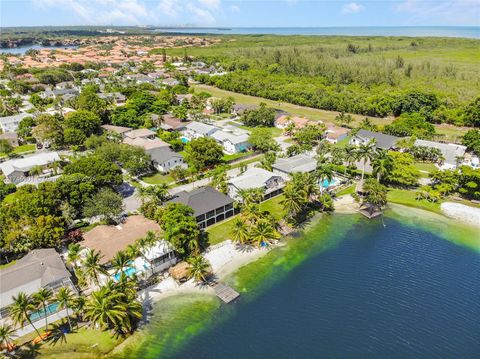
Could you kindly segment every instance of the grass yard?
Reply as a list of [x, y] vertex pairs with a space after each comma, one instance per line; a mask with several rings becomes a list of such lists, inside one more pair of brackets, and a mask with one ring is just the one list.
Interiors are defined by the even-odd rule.
[[[312, 120], [321, 120], [325, 122], [331, 122], [336, 123], [335, 118], [340, 112], [330, 111], [301, 106], [288, 103], [275, 101], [264, 98], [246, 95], [224, 90], [211, 86], [201, 84], [197, 84], [192, 86], [194, 88], [199, 92], [204, 91], [209, 93], [216, 97], [233, 97], [236, 103], [251, 105], [258, 105], [262, 102], [266, 103], [268, 106], [288, 112], [292, 114], [306, 117]], [[378, 118], [352, 114], [352, 116], [358, 123], [366, 117], [367, 117], [374, 123], [380, 125], [386, 125], [392, 121]]]
[[354, 193], [355, 192], [356, 184], [355, 184], [350, 185], [350, 186], [343, 189], [337, 193], [336, 194], [337, 198], [338, 197], [346, 195], [350, 195]]
[[[236, 217], [232, 217], [225, 221], [219, 223], [212, 226], [207, 229], [207, 233], [209, 234], [209, 241], [210, 245], [214, 245], [224, 241], [230, 238], [230, 234], [233, 227], [234, 219]], [[260, 204], [260, 209], [263, 211], [268, 211], [278, 220], [283, 218], [283, 209], [280, 202], [283, 198], [283, 195], [279, 195]]]
[[395, 203], [407, 206], [414, 207], [430, 211], [437, 213], [441, 213], [440, 206], [440, 202], [435, 203], [429, 202], [425, 200], [416, 200], [416, 195], [415, 191], [409, 190], [399, 189], [393, 188], [389, 188], [388, 192], [387, 197], [388, 202]]
[[7, 263], [0, 265], [0, 269], [4, 269], [9, 267], [14, 264], [15, 264], [16, 260], [14, 260], [10, 261], [9, 263]]
[[[12, 152], [12, 154], [16, 154], [17, 155], [29, 152], [34, 152], [36, 151], [36, 147], [35, 144], [26, 144], [14, 148]], [[0, 153], [0, 157], [4, 157], [7, 155], [4, 153]]]
[[[274, 127], [263, 127], [269, 130], [273, 138], [274, 137], [278, 137], [282, 135], [283, 131], [284, 130]], [[247, 126], [243, 125], [240, 125], [239, 128], [244, 129], [250, 131], [251, 131], [256, 128], [254, 127]]]
[[161, 184], [166, 183], [164, 184], [169, 184], [176, 181], [168, 174], [156, 173], [156, 174], [148, 176], [142, 177], [141, 180], [149, 184]]
[[225, 154], [222, 159], [223, 159], [223, 161], [227, 162], [236, 160], [250, 155], [254, 152], [253, 151], [249, 151], [247, 152], [243, 152], [232, 154]]

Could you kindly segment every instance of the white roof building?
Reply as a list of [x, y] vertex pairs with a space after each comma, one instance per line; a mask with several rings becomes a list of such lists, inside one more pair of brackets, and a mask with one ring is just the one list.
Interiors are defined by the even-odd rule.
[[285, 184], [284, 179], [279, 175], [261, 168], [255, 167], [246, 170], [242, 175], [229, 179], [228, 184], [228, 194], [235, 199], [240, 199], [239, 191], [258, 188], [265, 189], [265, 199], [270, 198], [280, 193]]
[[414, 145], [420, 147], [425, 147], [436, 148], [440, 150], [444, 159], [443, 165], [439, 167], [442, 169], [455, 169], [457, 166], [457, 164], [462, 162], [466, 151], [466, 146], [456, 144], [448, 143], [448, 144], [431, 141], [423, 140], [416, 140]]
[[0, 168], [9, 181], [16, 184], [25, 181], [29, 171], [33, 168], [37, 166], [44, 166], [61, 160], [57, 152], [42, 152], [24, 158], [8, 160], [0, 164]]
[[12, 115], [13, 116], [0, 117], [0, 128], [1, 128], [3, 132], [16, 132], [21, 121], [23, 119], [27, 117], [32, 117], [32, 114], [24, 113], [18, 113], [20, 114]]
[[201, 137], [212, 136], [215, 132], [219, 130], [217, 127], [199, 122], [195, 121], [193, 121], [186, 125], [184, 130], [182, 131], [184, 136], [189, 139], [199, 138]]

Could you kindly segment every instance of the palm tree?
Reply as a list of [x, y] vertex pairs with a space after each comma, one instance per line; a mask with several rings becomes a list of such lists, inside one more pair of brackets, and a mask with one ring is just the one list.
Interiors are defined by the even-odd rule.
[[109, 328], [121, 326], [121, 323], [125, 321], [126, 313], [126, 306], [121, 301], [123, 294], [118, 292], [111, 292], [108, 288], [102, 287], [99, 291], [93, 292], [90, 298], [85, 305], [85, 318], [91, 321], [96, 326], [103, 328]]
[[195, 281], [200, 282], [206, 282], [206, 279], [210, 271], [209, 269], [210, 267], [209, 263], [204, 257], [200, 256], [195, 256], [187, 259], [187, 261], [190, 265], [188, 268], [188, 278], [194, 278]]
[[363, 181], [365, 172], [366, 162], [373, 159], [375, 152], [375, 141], [370, 141], [369, 143], [363, 144], [360, 145], [357, 150], [358, 160], [363, 160], [361, 181], [362, 180]]
[[10, 325], [6, 324], [2, 324], [1, 326], [0, 324], [0, 348], [9, 348], [10, 344], [15, 336], [15, 329]]
[[40, 333], [37, 328], [33, 324], [29, 315], [32, 312], [36, 309], [35, 305], [32, 301], [30, 297], [23, 292], [20, 292], [17, 296], [12, 298], [14, 302], [10, 308], [10, 313], [14, 321], [18, 325], [23, 326], [24, 323], [27, 322], [32, 326], [37, 333], [38, 336], [40, 336]]
[[378, 182], [374, 179], [369, 179], [365, 181], [363, 189], [366, 194], [364, 198], [364, 205], [368, 206], [368, 208], [370, 215], [377, 209], [381, 209], [383, 207], [387, 204], [387, 188]]
[[258, 247], [264, 244], [271, 244], [275, 240], [279, 239], [280, 235], [270, 222], [261, 220], [263, 221], [258, 222], [256, 226], [252, 229], [251, 233], [251, 237], [252, 241], [256, 243]]
[[248, 227], [245, 222], [245, 221], [238, 217], [234, 219], [233, 223], [233, 227], [231, 231], [232, 239], [236, 242], [240, 243], [241, 244], [245, 244], [248, 242], [249, 238], [249, 231]]
[[333, 178], [333, 169], [331, 165], [329, 164], [321, 164], [317, 166], [317, 167], [315, 174], [320, 184], [320, 191], [321, 195], [323, 195], [324, 187], [324, 182], [326, 181], [331, 182]]
[[377, 177], [377, 181], [380, 182], [382, 178], [389, 174], [393, 168], [393, 162], [392, 157], [388, 155], [387, 151], [383, 150], [379, 150], [376, 155], [372, 163], [373, 171], [373, 175]]
[[83, 272], [85, 276], [88, 280], [93, 281], [98, 287], [99, 283], [99, 275], [106, 272], [100, 263], [100, 262], [103, 257], [100, 252], [92, 249], [87, 252], [87, 253], [84, 259], [83, 264]]
[[69, 308], [73, 308], [75, 305], [75, 298], [70, 288], [66, 287], [63, 287], [59, 289], [59, 290], [56, 294], [55, 298], [59, 305], [60, 310], [61, 309], [65, 309], [66, 311], [70, 331], [72, 331], [72, 327], [70, 319]]
[[80, 260], [81, 258], [80, 254], [81, 250], [81, 248], [80, 244], [76, 243], [70, 243], [68, 247], [67, 258], [67, 263], [71, 265], [75, 268], [77, 268], [77, 264]]
[[45, 331], [48, 331], [48, 322], [47, 305], [51, 302], [53, 295], [53, 293], [51, 289], [45, 288], [41, 288], [40, 290], [32, 295], [33, 300], [38, 304], [38, 306], [42, 308], [44, 313], [45, 319]]
[[351, 145], [347, 145], [344, 149], [344, 158], [347, 166], [345, 166], [344, 173], [344, 175], [346, 175], [347, 167], [351, 166], [357, 159], [357, 148]]
[[305, 204], [305, 199], [301, 192], [296, 190], [295, 186], [293, 186], [291, 182], [284, 189], [284, 198], [280, 202], [288, 216], [291, 218], [295, 217], [302, 209]]
[[127, 267], [131, 261], [131, 258], [124, 251], [120, 251], [115, 254], [115, 255], [112, 261], [113, 266], [115, 269], [115, 273], [118, 273], [123, 271], [123, 269]]
[[242, 199], [243, 204], [246, 205], [254, 203], [259, 203], [263, 200], [265, 192], [265, 188], [252, 188], [248, 189], [240, 190], [238, 194], [239, 194]]

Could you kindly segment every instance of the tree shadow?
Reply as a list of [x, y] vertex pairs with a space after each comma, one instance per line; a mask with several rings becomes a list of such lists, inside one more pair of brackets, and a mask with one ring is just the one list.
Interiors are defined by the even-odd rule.
[[68, 341], [66, 339], [66, 335], [68, 332], [68, 324], [62, 323], [56, 324], [58, 323], [55, 323], [51, 325], [51, 329], [50, 330], [52, 333], [49, 337], [44, 340], [47, 344], [48, 343], [53, 346], [57, 345], [59, 343], [64, 344]]

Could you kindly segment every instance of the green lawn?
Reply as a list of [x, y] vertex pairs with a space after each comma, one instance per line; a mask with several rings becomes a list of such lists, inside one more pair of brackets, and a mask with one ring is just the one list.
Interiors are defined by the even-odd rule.
[[148, 176], [142, 177], [141, 180], [149, 184], [161, 184], [166, 183], [164, 184], [169, 184], [176, 181], [168, 174], [156, 173], [156, 174]]
[[11, 262], [7, 263], [0, 265], [0, 269], [3, 269], [7, 268], [12, 265], [16, 262], [16, 260], [12, 260], [14, 261], [9, 261]]
[[432, 172], [433, 172], [439, 169], [432, 163], [418, 162], [416, 162], [415, 165], [415, 167], [421, 171]]
[[353, 194], [355, 192], [356, 184], [352, 184], [352, 185], [343, 189], [337, 193], [336, 194], [337, 198], [338, 197], [346, 195]]
[[[325, 122], [335, 122], [335, 117], [340, 113], [333, 111], [329, 111], [291, 104], [289, 103], [270, 100], [264, 98], [246, 95], [224, 90], [211, 86], [200, 84], [191, 86], [199, 92], [204, 91], [209, 93], [216, 97], [233, 97], [236, 103], [251, 105], [258, 105], [262, 102], [266, 103], [269, 106], [285, 111], [294, 115], [303, 116], [313, 120], [321, 120]], [[392, 121], [379, 118], [369, 117], [374, 123], [384, 125], [389, 123]], [[353, 118], [358, 122], [369, 116], [364, 116], [352, 114]]]
[[243, 152], [232, 154], [229, 155], [225, 154], [222, 159], [226, 162], [233, 161], [241, 158], [247, 156], [251, 155], [253, 152], [254, 151], [249, 151], [247, 152]]
[[[214, 225], [208, 228], [207, 232], [209, 235], [209, 241], [210, 245], [214, 245], [224, 241], [230, 238], [230, 234], [232, 229], [235, 217], [232, 218]], [[268, 211], [277, 219], [283, 218], [283, 210], [280, 202], [283, 198], [283, 194], [261, 203], [259, 208], [263, 211]]]
[[416, 194], [414, 190], [406, 190], [402, 189], [390, 188], [387, 197], [388, 202], [400, 204], [407, 206], [414, 207], [430, 211], [437, 213], [441, 213], [440, 206], [440, 202], [434, 203], [429, 202], [425, 200], [416, 200]]
[[[284, 130], [274, 127], [264, 127], [269, 130], [273, 138], [274, 137], [278, 137], [282, 135], [283, 131]], [[239, 128], [244, 129], [250, 131], [252, 131], [255, 127], [246, 126], [244, 125], [240, 125]]]
[[[105, 332], [91, 328], [83, 327], [76, 332], [65, 335], [57, 340], [49, 339], [40, 344], [37, 350], [37, 356], [44, 358], [67, 359], [75, 359], [79, 358], [86, 359], [92, 359], [102, 357], [107, 354], [120, 344], [125, 339], [112, 337], [111, 332]], [[36, 335], [34, 334], [32, 340]], [[29, 357], [28, 355], [24, 357]]]
[[[20, 154], [28, 152], [33, 152], [37, 149], [36, 148], [35, 144], [26, 144], [14, 148], [12, 152], [12, 154]], [[0, 157], [4, 157], [7, 155], [4, 153], [0, 153]]]
[[336, 147], [344, 148], [345, 147], [349, 144], [350, 138], [350, 136], [348, 136], [346, 137], [340, 141], [335, 144]]

